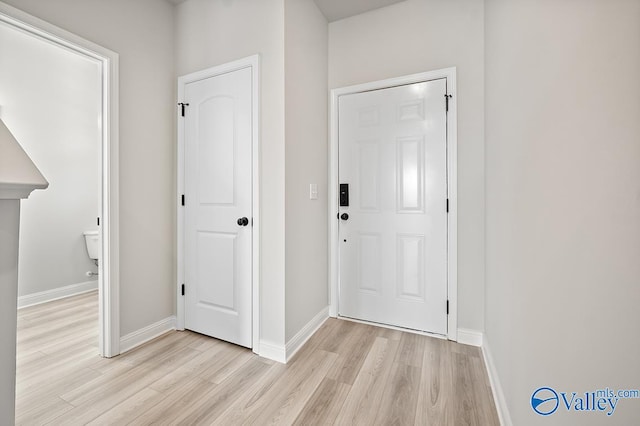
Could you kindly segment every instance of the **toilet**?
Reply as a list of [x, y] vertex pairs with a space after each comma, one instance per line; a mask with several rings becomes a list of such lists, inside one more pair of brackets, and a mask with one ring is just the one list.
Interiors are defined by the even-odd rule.
[[87, 231], [83, 233], [85, 239], [87, 251], [90, 259], [94, 260], [96, 264], [99, 259], [100, 249], [100, 238], [99, 231], [95, 230], [96, 231]]

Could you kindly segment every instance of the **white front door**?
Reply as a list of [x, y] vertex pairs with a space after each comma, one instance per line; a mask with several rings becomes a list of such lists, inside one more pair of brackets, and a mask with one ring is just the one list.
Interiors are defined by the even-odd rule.
[[[447, 187], [446, 78], [407, 85], [340, 96], [338, 105], [339, 169], [340, 197], [339, 218], [339, 289], [338, 314], [347, 317], [440, 334], [447, 335]], [[348, 207], [345, 191], [348, 184]]]
[[251, 292], [252, 262], [252, 70], [248, 67], [186, 84], [184, 90], [185, 115], [184, 128], [185, 229], [184, 254], [185, 290], [185, 328], [247, 347], [252, 347], [252, 296]]

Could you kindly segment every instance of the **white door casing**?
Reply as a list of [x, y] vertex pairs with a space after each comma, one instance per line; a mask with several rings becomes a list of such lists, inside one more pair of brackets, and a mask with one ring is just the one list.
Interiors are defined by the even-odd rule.
[[[330, 146], [330, 186], [333, 191], [330, 200], [330, 214], [331, 314], [437, 334], [456, 341], [456, 257], [455, 248], [456, 220], [455, 165], [455, 68], [332, 90], [332, 142]], [[349, 207], [339, 206], [339, 184], [349, 184]], [[336, 213], [348, 215], [348, 219], [337, 219]], [[449, 95], [447, 112], [445, 94]]]
[[35, 37], [100, 62], [102, 86], [101, 135], [102, 176], [101, 191], [101, 214], [100, 223], [101, 249], [99, 269], [99, 332], [98, 351], [102, 357], [113, 357], [120, 354], [119, 264], [119, 131], [119, 97], [118, 93], [119, 55], [112, 51], [13, 7], [0, 2], [0, 22], [16, 28]]
[[[185, 205], [178, 208], [178, 329], [188, 329], [257, 350], [258, 331], [257, 316], [257, 201], [256, 187], [257, 161], [257, 69], [259, 59], [255, 56], [179, 78], [179, 98], [186, 116], [182, 117], [182, 106], [178, 108], [178, 137], [179, 141], [178, 184], [180, 198], [184, 194]], [[182, 296], [182, 283], [186, 291]]]

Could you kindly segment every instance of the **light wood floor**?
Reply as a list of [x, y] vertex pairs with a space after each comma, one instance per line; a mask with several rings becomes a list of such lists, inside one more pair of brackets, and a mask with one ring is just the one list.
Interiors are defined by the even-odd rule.
[[475, 425], [490, 426], [499, 424], [480, 351], [476, 348], [427, 337], [341, 320], [330, 319], [286, 366], [257, 357], [248, 350], [191, 332], [171, 332], [119, 357], [105, 360], [97, 356], [97, 296], [95, 292], [20, 310], [18, 316], [17, 424], [85, 425], [209, 424], [346, 425]]

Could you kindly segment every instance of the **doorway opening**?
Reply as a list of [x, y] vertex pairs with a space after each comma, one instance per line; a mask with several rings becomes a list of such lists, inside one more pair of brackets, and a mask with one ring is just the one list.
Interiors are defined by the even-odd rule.
[[356, 319], [457, 340], [457, 195], [456, 68], [444, 69], [331, 90], [329, 209], [330, 316]]
[[[119, 206], [118, 194], [118, 55], [113, 52], [10, 6], [0, 3], [0, 25], [60, 49], [65, 52], [79, 55], [95, 65], [98, 71], [96, 90], [97, 105], [93, 125], [97, 122], [99, 150], [98, 167], [100, 175], [98, 181], [99, 193], [95, 194], [99, 199], [98, 206], [99, 212], [94, 224], [99, 236], [99, 262], [96, 268], [88, 270], [94, 274], [97, 268], [98, 277], [98, 310], [99, 334], [98, 348], [99, 356], [112, 357], [119, 354], [119, 278], [118, 211]], [[71, 122], [58, 124], [70, 126], [78, 124]], [[30, 102], [38, 102], [37, 95]], [[56, 108], [56, 105], [50, 105], [49, 108]], [[5, 104], [7, 111], [11, 108]], [[30, 125], [37, 126], [38, 122]]]

